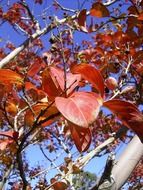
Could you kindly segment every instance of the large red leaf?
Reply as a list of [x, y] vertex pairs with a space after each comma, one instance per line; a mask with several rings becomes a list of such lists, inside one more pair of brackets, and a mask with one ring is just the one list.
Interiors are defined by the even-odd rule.
[[7, 85], [13, 84], [22, 85], [23, 83], [23, 78], [17, 73], [11, 70], [7, 69], [0, 69], [0, 83]]
[[99, 2], [97, 2], [93, 4], [91, 9], [90, 10], [90, 14], [91, 16], [100, 17], [108, 17], [110, 15], [109, 11], [106, 7], [106, 6]]
[[87, 127], [94, 122], [99, 113], [100, 107], [102, 104], [102, 99], [98, 94], [85, 92], [76, 92], [69, 97], [70, 98], [56, 97], [55, 102], [58, 109], [63, 115], [66, 119], [75, 124], [83, 127]]
[[76, 146], [79, 151], [79, 152], [83, 152], [87, 150], [89, 147], [91, 143], [91, 132], [89, 128], [84, 128], [77, 126], [73, 124], [69, 124], [70, 126], [71, 135], [74, 142]]
[[72, 68], [72, 72], [74, 73], [78, 73], [81, 74], [84, 79], [89, 81], [101, 94], [102, 98], [104, 95], [104, 83], [103, 78], [99, 70], [98, 70], [94, 67], [88, 64], [78, 64], [80, 65], [76, 65]]
[[140, 112], [136, 106], [129, 102], [123, 101], [124, 100], [113, 99], [115, 100], [111, 100], [104, 102], [104, 106], [105, 106], [110, 109], [113, 113], [117, 115], [117, 116], [123, 123], [125, 125], [134, 131], [140, 138], [143, 143], [143, 116], [141, 112]]

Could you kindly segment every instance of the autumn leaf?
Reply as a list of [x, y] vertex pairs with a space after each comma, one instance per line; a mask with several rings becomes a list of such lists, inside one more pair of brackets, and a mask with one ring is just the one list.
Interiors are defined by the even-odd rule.
[[65, 182], [59, 181], [58, 181], [54, 178], [53, 177], [50, 181], [54, 190], [66, 190], [68, 186], [67, 185]]
[[42, 66], [39, 62], [36, 62], [32, 64], [27, 73], [28, 76], [31, 77], [35, 76], [40, 70], [41, 70]]
[[68, 96], [76, 87], [77, 87], [79, 82], [81, 78], [80, 74], [78, 74], [66, 73], [66, 82], [65, 82], [65, 78], [64, 71], [58, 68], [54, 67], [50, 67], [43, 72], [42, 77], [42, 87], [45, 92], [46, 92], [50, 99], [51, 98], [55, 98], [55, 97], [60, 95], [65, 89], [65, 85], [66, 83], [66, 92]]
[[86, 9], [84, 9], [81, 11], [80, 12], [77, 19], [78, 21], [78, 23], [82, 31], [87, 32], [88, 32], [86, 25]]
[[0, 131], [0, 136], [8, 138], [6, 139], [0, 139], [0, 150], [2, 151], [6, 149], [8, 145], [14, 142], [14, 140], [17, 140], [19, 135], [19, 133], [15, 131], [10, 130], [8, 131]]
[[106, 6], [99, 2], [97, 2], [93, 4], [91, 9], [90, 10], [90, 14], [91, 16], [100, 17], [106, 17], [110, 16], [109, 10], [106, 8]]
[[128, 102], [121, 100], [115, 99], [113, 100], [105, 101], [103, 105], [109, 109], [122, 121], [124, 125], [131, 129], [138, 135], [142, 142], [143, 142], [143, 116], [141, 112], [140, 112], [136, 106], [129, 102]]
[[[32, 110], [28, 109], [30, 110], [26, 111], [25, 117], [24, 121], [25, 119], [25, 124], [29, 126], [32, 126], [34, 122], [36, 117], [39, 116], [40, 113], [41, 115], [39, 118], [39, 122], [41, 122], [47, 118], [48, 118], [53, 115], [58, 114], [58, 112], [59, 112], [55, 106], [49, 106], [49, 104], [47, 103], [40, 103], [38, 104], [37, 104], [33, 106], [32, 105]], [[53, 123], [55, 121], [54, 119], [56, 118], [51, 118], [53, 119], [50, 119], [46, 121], [42, 124], [43, 128], [45, 126], [47, 126]], [[47, 109], [45, 112], [46, 113], [41, 114], [41, 111]], [[48, 110], [47, 108], [48, 106]]]
[[[69, 94], [76, 88], [74, 87], [77, 87], [79, 82], [81, 78], [81, 75], [79, 74], [74, 74], [67, 72], [66, 75], [66, 89], [67, 89], [66, 93]], [[55, 67], [51, 67], [50, 70], [52, 76], [54, 76], [54, 78], [58, 83], [58, 84], [63, 92], [65, 89], [65, 76], [64, 71]]]
[[8, 137], [12, 139], [16, 139], [15, 140], [18, 138], [19, 134], [18, 132], [11, 130], [7, 131], [0, 131], [0, 136], [3, 136]]
[[17, 114], [18, 108], [16, 104], [12, 102], [7, 102], [6, 107], [6, 111], [13, 116], [15, 116]]
[[19, 86], [23, 85], [23, 80], [22, 76], [21, 76], [17, 73], [11, 70], [7, 69], [0, 69], [0, 83], [7, 85], [14, 84], [21, 85]]
[[78, 64], [80, 65], [76, 65], [71, 69], [73, 73], [76, 73], [81, 74], [82, 77], [93, 85], [100, 93], [103, 98], [104, 96], [104, 83], [103, 78], [99, 70], [98, 70], [94, 67], [88, 64]]
[[89, 128], [83, 128], [78, 126], [71, 123], [69, 123], [70, 130], [71, 132], [71, 136], [79, 152], [83, 152], [87, 150], [89, 147], [91, 143], [91, 132]]
[[102, 104], [102, 99], [98, 94], [85, 92], [74, 92], [69, 98], [57, 97], [56, 96], [55, 102], [58, 110], [62, 113], [65, 118], [76, 125], [78, 125], [84, 127], [89, 127], [89, 125], [93, 123], [97, 117], [101, 106]]
[[49, 69], [48, 67], [47, 70], [46, 68], [42, 74], [42, 89], [47, 93], [48, 97], [50, 97], [52, 99], [59, 95], [61, 91], [62, 90], [58, 87], [60, 86], [56, 86], [56, 81], [53, 80], [55, 79], [53, 79]]

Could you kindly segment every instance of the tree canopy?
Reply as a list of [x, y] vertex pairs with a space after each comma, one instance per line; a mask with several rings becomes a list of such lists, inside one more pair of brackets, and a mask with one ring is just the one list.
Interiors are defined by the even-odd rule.
[[[93, 183], [92, 190], [106, 188], [116, 190], [121, 188], [126, 183], [128, 189], [140, 189], [143, 185], [143, 168], [142, 164], [143, 146], [143, 92], [143, 1], [139, 0], [122, 0], [92, 1], [78, 0], [74, 2], [55, 0], [51, 1], [37, 0], [33, 1], [23, 0], [0, 0], [0, 7], [0, 111], [0, 189], [26, 190], [35, 189], [40, 189], [45, 190], [52, 189], [56, 190], [75, 189], [75, 174], [81, 177], [84, 168], [90, 160], [108, 154], [108, 159], [104, 162], [105, 167], [101, 176], [98, 176], [98, 180], [91, 176]], [[127, 145], [126, 149], [117, 161], [113, 154], [122, 143]], [[53, 178], [50, 174], [54, 168], [55, 172]], [[34, 164], [34, 160], [39, 159], [39, 163]], [[50, 164], [46, 166], [44, 159]], [[31, 153], [36, 148], [37, 153]]]

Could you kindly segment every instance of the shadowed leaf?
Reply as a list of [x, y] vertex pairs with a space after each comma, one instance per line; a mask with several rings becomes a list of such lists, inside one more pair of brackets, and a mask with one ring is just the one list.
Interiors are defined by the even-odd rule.
[[103, 105], [111, 110], [123, 123], [125, 125], [134, 131], [140, 138], [143, 143], [143, 116], [136, 106], [129, 102], [128, 102], [121, 100], [113, 99], [115, 100], [110, 100], [104, 103]]
[[80, 64], [78, 65], [77, 65], [72, 68], [72, 72], [74, 73], [78, 73], [81, 74], [82, 77], [89, 82], [100, 92], [102, 97], [104, 97], [104, 82], [101, 74], [100, 71], [99, 71], [94, 67], [90, 65], [86, 64]]
[[76, 146], [79, 151], [79, 152], [83, 152], [87, 150], [89, 147], [91, 143], [91, 133], [89, 128], [83, 128], [78, 126], [71, 123], [68, 125], [70, 125], [70, 129], [72, 138]]
[[106, 8], [106, 6], [99, 2], [97, 2], [93, 4], [91, 9], [90, 10], [90, 14], [91, 16], [100, 17], [106, 17], [110, 16], [109, 10]]

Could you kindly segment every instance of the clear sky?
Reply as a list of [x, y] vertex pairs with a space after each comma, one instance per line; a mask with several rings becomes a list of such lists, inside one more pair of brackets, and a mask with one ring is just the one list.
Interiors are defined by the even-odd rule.
[[[21, 32], [19, 33], [14, 30], [8, 23], [5, 23], [0, 26], [0, 47], [3, 47], [6, 42], [9, 41], [13, 42], [17, 47], [19, 45], [27, 38], [23, 35], [21, 35]], [[31, 164], [32, 167], [36, 164], [42, 164], [42, 165], [47, 167], [47, 169], [50, 165], [50, 164], [44, 157], [37, 145], [33, 146], [29, 146], [29, 147], [26, 152], [27, 158]], [[56, 15], [56, 14], [55, 10], [51, 9], [52, 0], [44, 0], [44, 2], [41, 6], [37, 5], [36, 5], [31, 1], [27, 0], [34, 14], [39, 20], [42, 11], [47, 9], [46, 14], [47, 18], [52, 15]], [[106, 162], [107, 156], [106, 154], [105, 156], [104, 156], [100, 158], [94, 158], [85, 168], [85, 170], [87, 170], [98, 175], [101, 175], [101, 171], [102, 171]], [[68, 0], [60, 0], [59, 2], [64, 6], [69, 8], [78, 9], [82, 3], [80, 3], [84, 1], [72, 0], [74, 1]], [[82, 34], [78, 32], [75, 36], [76, 41], [80, 44], [81, 40], [84, 38], [87, 40], [88, 35], [84, 34]], [[46, 45], [47, 50], [49, 45], [48, 40], [48, 36], [51, 34], [43, 36], [42, 38], [43, 40]], [[63, 159], [65, 154], [62, 154], [56, 163], [57, 165], [63, 162]], [[55, 171], [53, 169], [52, 173], [51, 171], [46, 175], [49, 179], [55, 175]], [[121, 147], [117, 147], [117, 155], [122, 151], [125, 146], [122, 143]], [[57, 155], [53, 153], [49, 154], [48, 152], [48, 156], [52, 159]], [[4, 7], [5, 9], [5, 1], [0, 1], [0, 6]], [[40, 19], [40, 21], [43, 28], [45, 25], [45, 21], [44, 21]], [[9, 0], [10, 3], [16, 2], [18, 1], [13, 0]], [[88, 8], [87, 5], [85, 0], [85, 2], [84, 7]], [[77, 151], [74, 147], [73, 152]], [[47, 19], [47, 25], [49, 21]], [[90, 36], [88, 40], [91, 40]], [[59, 17], [62, 15], [58, 15]]]

